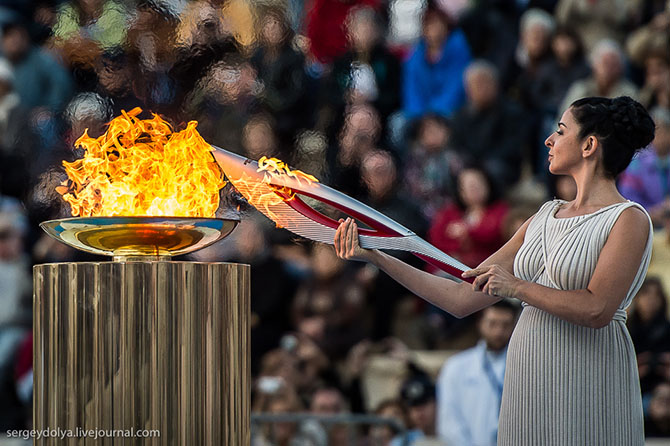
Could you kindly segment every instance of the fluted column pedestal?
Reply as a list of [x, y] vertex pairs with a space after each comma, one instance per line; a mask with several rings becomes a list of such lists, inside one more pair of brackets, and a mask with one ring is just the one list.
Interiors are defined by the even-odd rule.
[[39, 445], [214, 445], [233, 446], [248, 445], [250, 440], [249, 309], [249, 266], [240, 264], [158, 261], [59, 263], [34, 266], [34, 429], [58, 431], [64, 439], [49, 437], [34, 441]]

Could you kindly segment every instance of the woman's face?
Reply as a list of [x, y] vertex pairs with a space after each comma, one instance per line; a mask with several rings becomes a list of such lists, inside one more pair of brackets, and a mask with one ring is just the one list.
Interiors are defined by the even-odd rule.
[[473, 169], [466, 169], [460, 174], [458, 182], [459, 190], [462, 200], [467, 207], [478, 206], [482, 206], [486, 204], [490, 192], [485, 178], [481, 172]]
[[545, 140], [545, 144], [549, 149], [548, 162], [549, 160], [549, 171], [555, 175], [569, 175], [573, 170], [577, 166], [582, 162], [581, 149], [581, 142], [579, 138], [579, 126], [573, 116], [571, 107], [563, 113], [558, 125], [558, 129]]

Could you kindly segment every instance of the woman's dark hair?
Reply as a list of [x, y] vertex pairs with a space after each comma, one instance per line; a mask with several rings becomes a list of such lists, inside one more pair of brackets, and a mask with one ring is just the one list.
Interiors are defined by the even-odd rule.
[[609, 178], [614, 178], [628, 166], [637, 151], [647, 146], [654, 138], [655, 125], [649, 114], [641, 104], [627, 96], [623, 96], [612, 99], [599, 97], [590, 97], [577, 100], [571, 104], [573, 116], [580, 127], [579, 138], [583, 139], [591, 135], [597, 136], [603, 150], [603, 165], [605, 173]]
[[458, 182], [460, 177], [465, 171], [470, 170], [478, 172], [483, 178], [488, 188], [489, 192], [486, 202], [487, 207], [499, 199], [499, 188], [497, 188], [493, 178], [489, 172], [483, 167], [476, 164], [468, 163], [462, 167], [453, 178], [453, 187], [454, 193], [453, 202], [462, 210], [466, 210], [466, 205], [462, 198]]

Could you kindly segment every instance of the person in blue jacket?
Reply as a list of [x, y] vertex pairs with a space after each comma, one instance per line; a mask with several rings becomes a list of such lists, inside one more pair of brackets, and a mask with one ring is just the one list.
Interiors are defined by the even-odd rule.
[[465, 70], [471, 60], [471, 53], [463, 31], [454, 28], [453, 22], [447, 14], [435, 4], [429, 1], [423, 19], [421, 39], [404, 65], [403, 88], [403, 110], [405, 119], [412, 121], [428, 113], [432, 113], [448, 117], [462, 106], [465, 99], [463, 76]]

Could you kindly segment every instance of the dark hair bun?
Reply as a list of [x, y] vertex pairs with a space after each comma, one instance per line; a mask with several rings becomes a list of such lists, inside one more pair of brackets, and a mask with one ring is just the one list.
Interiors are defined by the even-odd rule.
[[654, 139], [655, 125], [649, 114], [641, 104], [629, 97], [623, 96], [612, 99], [599, 97], [590, 97], [577, 100], [571, 105], [574, 117], [580, 126], [579, 138], [585, 138], [590, 135], [597, 136], [603, 149], [603, 166], [608, 177], [614, 178], [629, 165], [635, 153], [646, 146]]
[[635, 151], [645, 147], [651, 143], [654, 139], [655, 127], [654, 122], [646, 110], [641, 104], [627, 96], [614, 98], [610, 107], [610, 113], [616, 136], [620, 138]]

